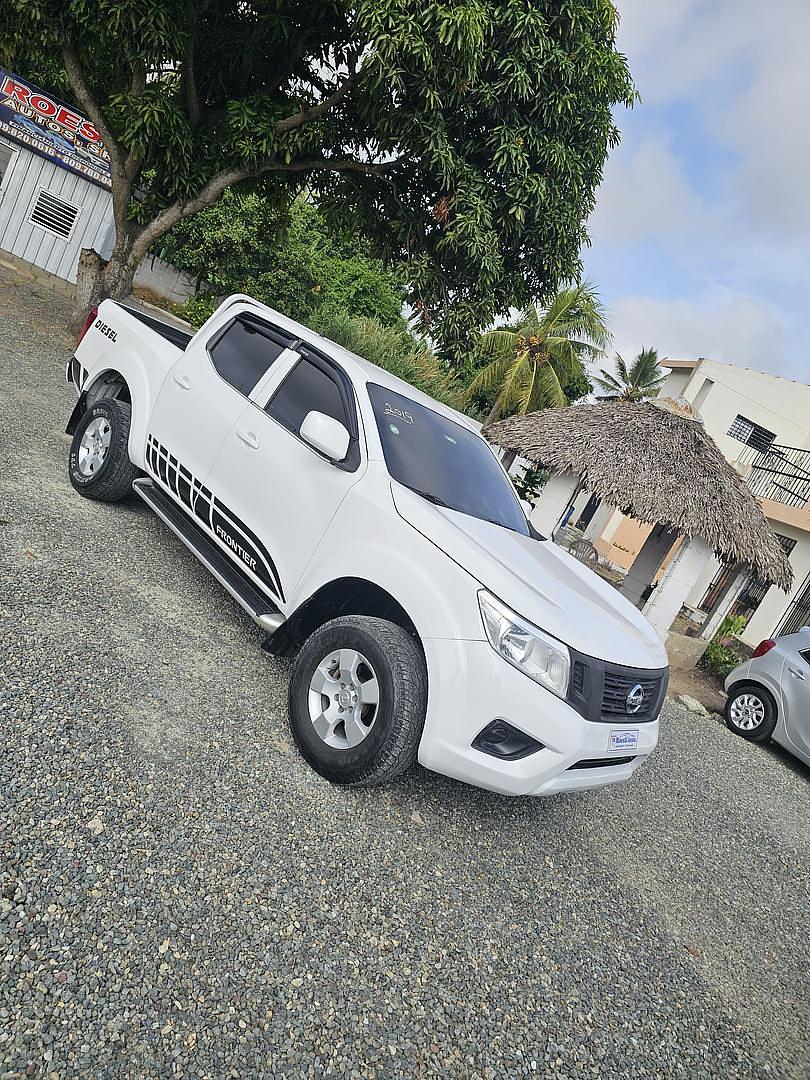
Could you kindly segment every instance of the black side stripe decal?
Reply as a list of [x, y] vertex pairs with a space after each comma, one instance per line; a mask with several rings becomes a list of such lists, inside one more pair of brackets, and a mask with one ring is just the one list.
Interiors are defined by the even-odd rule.
[[202, 526], [235, 554], [238, 560], [251, 570], [267, 589], [284, 603], [284, 595], [277, 569], [273, 560], [263, 543], [243, 522], [184, 466], [150, 433], [147, 438], [146, 463], [149, 471], [167, 487]]

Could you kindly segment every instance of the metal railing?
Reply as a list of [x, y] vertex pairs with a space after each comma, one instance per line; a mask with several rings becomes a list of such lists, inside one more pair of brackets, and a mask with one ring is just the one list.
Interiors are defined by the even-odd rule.
[[760, 451], [753, 447], [746, 447], [737, 460], [737, 465], [745, 478], [748, 487], [754, 495], [790, 506], [804, 508], [810, 503], [810, 450], [785, 446], [773, 443], [767, 451]]

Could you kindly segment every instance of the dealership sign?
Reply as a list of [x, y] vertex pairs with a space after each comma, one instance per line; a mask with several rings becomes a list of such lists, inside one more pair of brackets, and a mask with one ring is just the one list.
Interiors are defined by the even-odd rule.
[[91, 123], [62, 102], [45, 93], [26, 81], [0, 69], [0, 134], [25, 146], [30, 150], [107, 189], [111, 187], [110, 161], [99, 135]]

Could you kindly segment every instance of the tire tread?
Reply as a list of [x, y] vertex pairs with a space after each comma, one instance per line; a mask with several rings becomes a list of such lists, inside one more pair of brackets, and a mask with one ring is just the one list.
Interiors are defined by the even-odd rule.
[[[398, 625], [377, 617], [365, 616], [344, 616], [324, 624], [311, 635], [298, 657], [290, 685], [290, 725], [294, 741], [300, 752], [329, 780], [340, 782], [343, 786], [368, 787], [386, 783], [404, 774], [416, 763], [427, 701], [427, 674], [423, 656], [417, 644], [408, 632]], [[390, 738], [386, 741], [377, 757], [364, 769], [348, 779], [312, 762], [297, 734], [294, 718], [294, 699], [297, 688], [297, 675], [305, 667], [309, 653], [317, 651], [319, 638], [339, 626], [355, 628], [372, 635], [389, 660], [394, 684], [394, 711], [396, 720]]]
[[[111, 503], [119, 502], [131, 493], [134, 480], [138, 477], [139, 471], [129, 458], [128, 445], [131, 422], [131, 404], [110, 397], [96, 401], [88, 412], [102, 404], [110, 408], [112, 412], [117, 413], [116, 421], [113, 425], [113, 440], [110, 447], [107, 466], [96, 483], [82, 484], [74, 483], [72, 469], [69, 469], [71, 482], [76, 490], [84, 497], [97, 501]], [[85, 427], [81, 422], [74, 437], [74, 442], [79, 441]]]

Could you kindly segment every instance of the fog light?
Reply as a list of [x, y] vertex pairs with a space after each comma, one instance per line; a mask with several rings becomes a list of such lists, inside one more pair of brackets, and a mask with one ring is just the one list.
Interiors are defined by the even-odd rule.
[[523, 758], [544, 748], [543, 744], [534, 739], [505, 721], [501, 720], [494, 720], [481, 730], [472, 743], [473, 747], [487, 754], [506, 760], [515, 760]]

